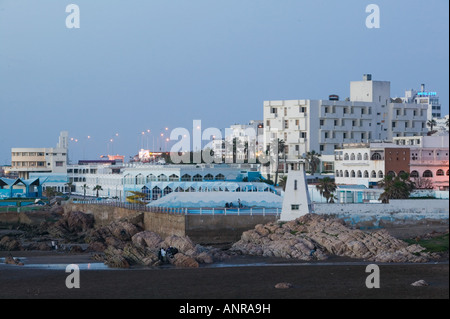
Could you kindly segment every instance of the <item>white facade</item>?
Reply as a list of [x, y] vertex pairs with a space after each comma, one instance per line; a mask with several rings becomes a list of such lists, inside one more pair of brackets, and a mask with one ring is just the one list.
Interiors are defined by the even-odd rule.
[[11, 167], [10, 171], [18, 173], [20, 178], [28, 179], [30, 173], [66, 173], [67, 169], [68, 155], [68, 132], [61, 132], [56, 148], [11, 148]]
[[419, 92], [413, 89], [405, 91], [405, 97], [401, 98], [404, 103], [427, 104], [427, 120], [431, 120], [434, 118], [441, 118], [441, 105], [439, 101], [439, 97], [436, 92], [429, 92], [425, 91], [425, 86], [423, 83]]
[[306, 181], [306, 175], [303, 162], [299, 162], [294, 164], [293, 163], [289, 165], [289, 169], [284, 196], [283, 199], [282, 212], [280, 218], [281, 221], [289, 221], [298, 218], [311, 212], [311, 202], [308, 187]]
[[[370, 143], [372, 144], [360, 145], [347, 145], [344, 149], [335, 151], [335, 183], [338, 185], [361, 185], [368, 187], [377, 183], [385, 177], [385, 164], [384, 149], [389, 144], [381, 143]], [[379, 156], [374, 154], [379, 154]]]
[[370, 75], [365, 75], [363, 81], [351, 82], [350, 87], [350, 99], [345, 101], [331, 100], [290, 100], [264, 101], [264, 149], [278, 138], [285, 140], [288, 160], [294, 160], [299, 158], [308, 151], [315, 151], [320, 154], [331, 155], [345, 143], [358, 143], [376, 140], [382, 140], [392, 141], [393, 137], [423, 135], [428, 131], [426, 126], [427, 112], [427, 105], [411, 103], [392, 103], [390, 97], [390, 82], [380, 81], [372, 81]]

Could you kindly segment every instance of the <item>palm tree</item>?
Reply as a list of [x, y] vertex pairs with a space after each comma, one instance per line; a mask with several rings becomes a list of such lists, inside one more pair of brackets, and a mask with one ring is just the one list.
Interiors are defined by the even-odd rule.
[[308, 163], [311, 175], [314, 175], [317, 170], [317, 168], [320, 164], [320, 158], [319, 158], [321, 155], [313, 150], [311, 152], [307, 152], [306, 156], [305, 157], [306, 162]]
[[282, 187], [283, 191], [285, 191], [287, 182], [287, 176], [284, 176], [280, 178], [280, 181], [279, 186]]
[[321, 179], [317, 185], [316, 184], [316, 188], [320, 193], [326, 200], [327, 203], [332, 202], [334, 202], [335, 197], [333, 193], [336, 191], [337, 187], [333, 179], [332, 179], [328, 177], [324, 177], [326, 178]]
[[70, 182], [66, 183], [66, 184], [68, 188], [69, 198], [71, 195], [72, 189], [73, 183], [74, 182]]
[[437, 124], [436, 120], [432, 119], [433, 120], [428, 120], [427, 122], [427, 126], [431, 127], [430, 128], [430, 131], [433, 131], [434, 126], [438, 125]]
[[89, 186], [86, 184], [85, 184], [82, 186], [80, 187], [82, 188], [84, 192], [84, 196], [83, 198], [84, 200], [86, 196], [86, 192], [88, 188], [89, 190]]
[[285, 158], [285, 144], [284, 140], [281, 139], [277, 139], [277, 147], [276, 152], [277, 150], [276, 159], [276, 165], [275, 178], [274, 185], [276, 186], [278, 182], [278, 176], [279, 162], [280, 156], [282, 153]]
[[99, 195], [99, 191], [103, 190], [101, 186], [100, 185], [96, 185], [93, 189], [93, 191], [96, 191], [96, 196], [98, 199]]
[[384, 192], [380, 196], [379, 200], [380, 200], [384, 203], [389, 203], [389, 199], [407, 199], [412, 191], [415, 187], [415, 184], [409, 180], [409, 174], [402, 174], [399, 176], [394, 176], [387, 174], [383, 180], [378, 183], [378, 185], [384, 188]]

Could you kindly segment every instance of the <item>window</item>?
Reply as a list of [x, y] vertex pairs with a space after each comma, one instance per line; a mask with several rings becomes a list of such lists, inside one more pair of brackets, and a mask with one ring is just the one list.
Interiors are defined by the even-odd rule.
[[394, 177], [396, 176], [396, 173], [393, 171], [389, 171], [387, 174], [387, 176]]
[[396, 127], [396, 123], [394, 120], [392, 123], [392, 128], [395, 128]]
[[144, 177], [142, 174], [140, 174], [136, 176], [135, 179], [135, 183], [138, 184], [145, 184]]
[[146, 180], [147, 178], [147, 182], [152, 182], [157, 180], [156, 176], [152, 174], [148, 174], [150, 175], [147, 175]]
[[173, 174], [169, 176], [169, 181], [179, 181], [179, 176], [174, 174]]
[[299, 210], [299, 206], [301, 205], [291, 205], [291, 210]]
[[354, 126], [358, 126], [356, 124], [356, 120], [353, 120], [352, 123], [353, 128]]
[[353, 160], [351, 161], [355, 160], [355, 155], [353, 152], [350, 157], [350, 160]]
[[324, 113], [329, 113], [329, 111], [328, 107], [325, 107], [324, 109]]
[[287, 116], [287, 108], [284, 108], [284, 116]]
[[325, 139], [329, 138], [329, 134], [330, 133], [326, 132], [324, 134]]
[[378, 153], [373, 153], [372, 157], [370, 158], [373, 160], [382, 160], [382, 156]]
[[267, 120], [266, 122], [266, 126], [269, 127], [270, 127], [270, 120]]
[[369, 173], [366, 169], [366, 171], [364, 171], [364, 178], [369, 178]]
[[294, 180], [294, 190], [297, 190], [298, 188], [298, 181], [296, 180]]
[[219, 174], [217, 175], [216, 175], [215, 179], [218, 180], [223, 180], [221, 181], [225, 180], [225, 176], [223, 174]]
[[323, 152], [324, 150], [324, 145], [320, 145], [320, 151]]
[[371, 174], [371, 178], [376, 178], [377, 176], [376, 172], [374, 171], [372, 171]]
[[214, 179], [213, 175], [209, 174], [207, 174], [206, 176], [205, 174], [204, 180], [206, 181], [210, 181], [214, 180]]
[[347, 138], [347, 134], [345, 131], [343, 134], [343, 138], [346, 139]]
[[334, 126], [338, 126], [338, 120], [334, 120]]
[[277, 114], [277, 109], [275, 108], [271, 108], [271, 113], [273, 114]]
[[419, 176], [419, 175], [418, 171], [415, 170], [411, 172], [410, 177], [413, 178], [418, 178]]
[[298, 126], [299, 126], [299, 120], [297, 120], [299, 119], [295, 120], [295, 125]]
[[349, 155], [346, 153], [344, 156], [344, 160], [349, 160]]
[[346, 169], [344, 175], [344, 176], [348, 178], [349, 177], [349, 173]]
[[168, 181], [168, 177], [166, 175], [162, 174], [161, 173], [158, 177], [158, 181]]
[[64, 164], [64, 162], [62, 161], [56, 161], [55, 166], [58, 167], [62, 167]]
[[358, 153], [357, 158], [357, 160], [362, 160], [362, 154], [360, 153]]
[[201, 175], [197, 174], [193, 177], [193, 181], [203, 181], [203, 179]]
[[320, 120], [320, 126], [323, 126], [324, 124], [324, 120]]
[[354, 178], [356, 177], [355, 171], [353, 169], [351, 172], [351, 177]]
[[438, 169], [440, 170], [437, 170], [436, 175], [437, 176], [444, 176], [444, 171], [442, 169]]
[[284, 122], [284, 128], [287, 129], [289, 128], [289, 122], [290, 121], [286, 120]]
[[425, 177], [433, 177], [433, 175], [431, 171], [430, 170], [426, 170], [426, 172], [425, 170], [422, 176]]
[[362, 178], [362, 172], [360, 171], [357, 172], [357, 177], [360, 178]]
[[301, 132], [301, 138], [306, 138], [307, 137], [307, 133], [305, 132]]
[[382, 171], [380, 170], [378, 173], [378, 178], [384, 178], [384, 175]]

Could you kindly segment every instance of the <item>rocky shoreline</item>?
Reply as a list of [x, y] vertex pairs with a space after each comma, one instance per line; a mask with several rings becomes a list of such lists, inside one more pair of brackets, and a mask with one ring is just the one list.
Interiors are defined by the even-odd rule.
[[[234, 256], [249, 256], [270, 257], [306, 261], [321, 261], [333, 256], [345, 257], [360, 260], [389, 263], [420, 263], [439, 259], [441, 255], [425, 252], [425, 248], [415, 244], [411, 245], [392, 236], [385, 230], [367, 232], [350, 227], [341, 220], [310, 214], [286, 223], [275, 222], [264, 225], [257, 225], [254, 229], [244, 232], [240, 240], [229, 249], [223, 249], [202, 246], [193, 242], [190, 238], [172, 235], [164, 238], [153, 232], [145, 230], [141, 219], [135, 218], [118, 220], [101, 227], [96, 227], [93, 216], [82, 212], [70, 212], [64, 213], [60, 210], [55, 210], [51, 213], [60, 217], [53, 222], [44, 222], [37, 226], [23, 226], [15, 230], [11, 230], [0, 239], [0, 251], [45, 251], [56, 250], [69, 253], [91, 253], [93, 260], [102, 262], [112, 268], [129, 268], [135, 266], [157, 267], [165, 263], [184, 268], [197, 268], [204, 264], [211, 264], [223, 261]], [[162, 248], [165, 252], [170, 247], [174, 247], [178, 251], [170, 258], [162, 259], [160, 253]], [[58, 247], [52, 246], [52, 242], [57, 243]]]

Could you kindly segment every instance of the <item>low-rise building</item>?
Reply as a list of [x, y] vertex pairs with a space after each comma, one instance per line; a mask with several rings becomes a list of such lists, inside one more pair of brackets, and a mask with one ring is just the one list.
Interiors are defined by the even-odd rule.
[[375, 143], [350, 144], [346, 144], [343, 149], [335, 151], [335, 178], [336, 184], [349, 185], [363, 185], [366, 187], [376, 186], [378, 182], [382, 180], [388, 174], [396, 176], [402, 173], [409, 173], [409, 165], [410, 157], [409, 148], [404, 146], [400, 146], [393, 143], [381, 142]]

